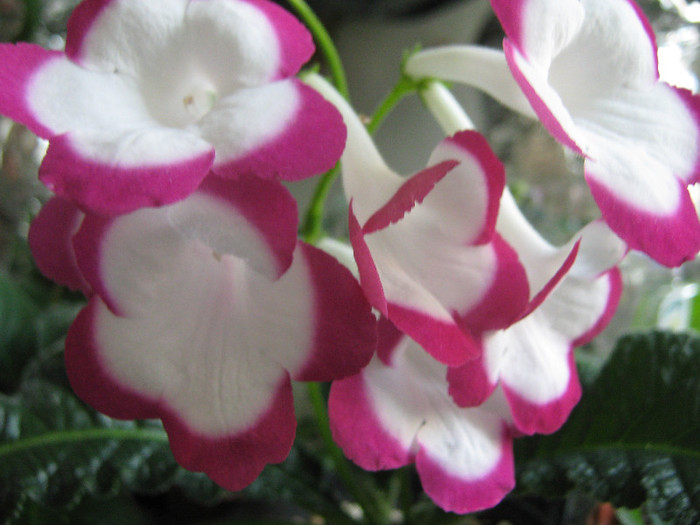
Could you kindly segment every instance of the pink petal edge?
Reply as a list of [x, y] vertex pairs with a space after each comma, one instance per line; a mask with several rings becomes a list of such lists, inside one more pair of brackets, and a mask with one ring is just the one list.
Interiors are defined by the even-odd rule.
[[277, 463], [283, 461], [289, 453], [293, 442], [296, 426], [291, 388], [288, 375], [284, 374], [271, 398], [268, 411], [260, 415], [256, 423], [247, 430], [226, 436], [211, 437], [203, 435], [188, 427], [175, 411], [161, 400], [149, 398], [121, 384], [112, 377], [101, 361], [95, 340], [95, 316], [99, 300], [96, 296], [80, 313], [68, 333], [66, 341], [66, 368], [71, 385], [78, 396], [99, 411], [118, 419], [141, 419], [162, 418], [175, 459], [188, 470], [202, 471], [227, 490], [239, 490], [250, 484], [268, 463]]
[[512, 446], [512, 436], [510, 430], [504, 422], [501, 437], [501, 456], [499, 461], [490, 472], [480, 478], [472, 480], [462, 479], [447, 472], [436, 462], [422, 446], [416, 457], [416, 465], [424, 491], [438, 506], [447, 511], [463, 514], [469, 513], [493, 507], [505, 497], [515, 486], [514, 456]]
[[32, 222], [29, 232], [28, 241], [32, 255], [41, 273], [48, 278], [73, 290], [80, 290], [87, 296], [91, 295], [91, 288], [81, 272], [78, 265], [73, 247], [72, 239], [80, 226], [83, 216], [80, 210], [67, 201], [55, 196], [43, 206], [40, 212]]
[[564, 424], [573, 408], [578, 402], [581, 396], [581, 388], [575, 363], [573, 350], [571, 349], [568, 356], [569, 380], [567, 387], [561, 396], [546, 403], [538, 404], [527, 400], [509, 387], [506, 383], [501, 383], [504, 392], [508, 401], [516, 428], [523, 433], [529, 435], [536, 433], [548, 434], [556, 431]]
[[363, 375], [358, 375], [339, 381], [333, 382], [328, 403], [329, 409], [330, 424], [334, 440], [341, 448], [347, 457], [365, 470], [373, 471], [398, 468], [409, 464], [414, 460], [409, 450], [403, 448], [399, 442], [384, 429], [377, 417], [367, 393]]
[[50, 189], [60, 196], [76, 203], [79, 207], [105, 215], [115, 215], [127, 213], [143, 207], [166, 205], [185, 198], [197, 188], [209, 171], [214, 159], [213, 149], [189, 159], [170, 164], [126, 168], [110, 164], [105, 164], [84, 157], [71, 146], [70, 134], [64, 134], [51, 139], [49, 148], [39, 170], [39, 179]]
[[37, 45], [24, 43], [13, 44], [5, 43], [0, 45], [0, 97], [0, 113], [26, 126], [37, 135], [43, 138], [50, 138], [55, 133], [36, 118], [27, 99], [27, 92], [33, 75], [49, 61], [62, 58], [62, 53], [55, 51], [49, 51]]
[[315, 333], [313, 340], [313, 350], [301, 371], [293, 374], [293, 379], [299, 381], [329, 381], [357, 374], [371, 360], [376, 344], [376, 321], [359, 285], [350, 272], [332, 257], [324, 252], [305, 243], [300, 243], [301, 253], [305, 259], [312, 277], [314, 289]]
[[459, 163], [455, 160], [442, 162], [419, 172], [406, 180], [386, 204], [374, 213], [366, 222], [362, 228], [363, 235], [369, 234], [385, 228], [401, 220], [416, 204], [420, 204], [423, 200], [432, 190], [438, 182]]
[[311, 87], [294, 78], [293, 82], [300, 94], [300, 103], [296, 113], [290, 120], [287, 126], [278, 136], [274, 137], [255, 150], [239, 158], [216, 160], [212, 171], [221, 176], [234, 178], [243, 174], [253, 174], [264, 179], [281, 179], [287, 181], [296, 181], [313, 176], [331, 169], [339, 159], [345, 146], [346, 130], [342, 116], [335, 107]]
[[600, 209], [605, 221], [615, 233], [633, 249], [642, 251], [661, 264], [670, 267], [676, 267], [694, 258], [700, 250], [700, 221], [694, 204], [684, 183], [679, 180], [678, 185], [680, 197], [680, 205], [674, 214], [666, 216], [653, 214], [636, 208], [607, 189], [604, 185], [589, 169], [585, 169], [585, 176], [594, 198]]
[[576, 142], [563, 128], [561, 124], [548, 107], [546, 103], [533, 87], [518, 65], [517, 53], [525, 60], [526, 59], [519, 50], [515, 49], [512, 43], [506, 38], [503, 43], [503, 47], [506, 57], [507, 62], [512, 74], [540, 120], [547, 130], [562, 144], [581, 156], [586, 156], [581, 148]]

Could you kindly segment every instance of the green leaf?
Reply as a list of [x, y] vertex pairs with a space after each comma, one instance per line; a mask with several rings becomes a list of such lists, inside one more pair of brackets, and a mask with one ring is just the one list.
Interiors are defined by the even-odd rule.
[[0, 395], [0, 523], [13, 523], [13, 517], [21, 515], [23, 506], [28, 502], [51, 508], [72, 508], [81, 502], [85, 496], [113, 496], [123, 488], [140, 493], [161, 493], [177, 485], [189, 496], [203, 495], [211, 501], [215, 493], [221, 496], [224, 492], [200, 474], [186, 472], [177, 465], [170, 451], [166, 434], [159, 423], [148, 421], [117, 421], [98, 414], [78, 400], [69, 389], [31, 374], [23, 382], [19, 391], [12, 396]]
[[34, 322], [39, 310], [35, 304], [19, 285], [14, 282], [8, 275], [0, 272], [0, 392], [12, 392], [18, 387], [21, 371], [37, 350], [37, 335], [34, 329]]
[[583, 398], [563, 428], [553, 435], [522, 439], [517, 442], [516, 455], [519, 488], [549, 496], [562, 495], [575, 488], [620, 507], [636, 508], [643, 504], [651, 515], [678, 525], [700, 523], [700, 339], [689, 335], [656, 332], [651, 334], [630, 336], [621, 339], [612, 355], [592, 385], [584, 390]]

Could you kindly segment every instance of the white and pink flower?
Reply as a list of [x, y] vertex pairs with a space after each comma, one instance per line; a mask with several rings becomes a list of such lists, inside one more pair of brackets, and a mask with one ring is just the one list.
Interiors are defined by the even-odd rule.
[[512, 443], [514, 433], [507, 405], [501, 394], [497, 393], [479, 407], [460, 408], [450, 399], [446, 377], [447, 367], [433, 359], [415, 342], [400, 332], [383, 317], [380, 321], [378, 354], [359, 375], [332, 383], [329, 401], [329, 412], [333, 437], [347, 456], [364, 469], [372, 471], [396, 468], [415, 463], [424, 490], [440, 508], [459, 513], [468, 513], [495, 506], [515, 485]]
[[466, 83], [482, 89], [508, 106], [527, 115], [538, 117], [554, 137], [566, 146], [585, 157], [585, 176], [606, 222], [631, 248], [643, 251], [664, 265], [675, 266], [694, 257], [700, 249], [700, 223], [687, 187], [697, 182], [700, 175], [700, 100], [685, 90], [670, 86], [658, 80], [657, 49], [653, 32], [645, 16], [632, 0], [490, 0], [505, 31], [504, 52], [473, 46], [438, 48], [419, 53], [407, 62], [407, 73], [418, 76], [429, 76]]
[[530, 290], [526, 274], [515, 251], [495, 230], [499, 202], [505, 183], [504, 169], [482, 136], [475, 132], [465, 131], [443, 141], [434, 151], [428, 162], [428, 168], [408, 178], [396, 174], [385, 164], [365, 128], [349, 105], [326, 83], [315, 77], [308, 80], [341, 110], [348, 130], [347, 146], [341, 158], [343, 183], [350, 206], [349, 228], [362, 286], [371, 304], [442, 363], [456, 366], [478, 356], [480, 351], [474, 336], [483, 331], [506, 327], [513, 323], [527, 307]]
[[[77, 271], [90, 286], [91, 298], [70, 329], [66, 343], [66, 367], [73, 389], [81, 398], [105, 414], [118, 418], [162, 418], [176, 460], [190, 470], [203, 471], [223, 487], [237, 491], [252, 482], [266, 464], [283, 461], [291, 448], [296, 426], [290, 381], [328, 381], [356, 374], [369, 360], [375, 347], [376, 322], [355, 278], [331, 256], [296, 240], [296, 205], [290, 194], [278, 183], [243, 174], [233, 182], [210, 176], [193, 194], [178, 203], [157, 208], [146, 208], [113, 218], [86, 213], [72, 239], [74, 258], [68, 249], [60, 249], [60, 262], [47, 264], [48, 250], [34, 252], [41, 268], [48, 268], [60, 282], [74, 281]], [[67, 223], [59, 231], [71, 232], [79, 215], [65, 203], [47, 206], [32, 227], [33, 244], [40, 244], [62, 216]]]
[[193, 192], [212, 169], [217, 175], [234, 178], [253, 173], [259, 177], [296, 180], [323, 172], [336, 162], [343, 148], [345, 132], [339, 114], [314, 91], [292, 77], [315, 50], [309, 32], [284, 9], [266, 0], [83, 0], [69, 20], [65, 52], [49, 51], [33, 44], [0, 44], [0, 112], [22, 123], [51, 144], [40, 168], [40, 179], [57, 194], [87, 210], [110, 215], [176, 202]]
[[[514, 426], [522, 433], [527, 434], [554, 432], [561, 427], [580, 398], [581, 390], [574, 359], [574, 348], [588, 342], [606, 327], [616, 310], [622, 289], [620, 273], [615, 264], [625, 255], [625, 248], [602, 222], [595, 222], [585, 228], [577, 237], [581, 239], [574, 262], [530, 307], [519, 320], [505, 329], [483, 333], [481, 337], [483, 352], [479, 357], [459, 367], [451, 367], [447, 375], [450, 393], [457, 404], [464, 407], [479, 406], [500, 386], [509, 404]], [[534, 232], [523, 218], [521, 225], [512, 220], [507, 238], [519, 237], [524, 241]], [[540, 257], [553, 248], [540, 239]], [[526, 269], [537, 263], [537, 257], [527, 257]]]

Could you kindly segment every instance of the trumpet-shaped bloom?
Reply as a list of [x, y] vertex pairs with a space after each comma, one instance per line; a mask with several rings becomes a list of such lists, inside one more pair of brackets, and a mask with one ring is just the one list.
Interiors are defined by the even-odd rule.
[[317, 87], [336, 103], [344, 117], [348, 131], [348, 143], [342, 158], [344, 188], [350, 204], [350, 236], [358, 266], [361, 284], [372, 305], [441, 362], [456, 366], [478, 355], [479, 349], [473, 338], [474, 333], [509, 326], [526, 307], [529, 299], [529, 287], [525, 272], [515, 252], [495, 231], [499, 200], [505, 184], [504, 170], [482, 136], [474, 132], [462, 132], [442, 142], [435, 150], [429, 161], [430, 167], [408, 178], [401, 177], [386, 166], [364, 127], [350, 107], [325, 84]]
[[[115, 418], [162, 418], [176, 460], [188, 469], [203, 471], [225, 488], [237, 491], [252, 482], [266, 464], [283, 460], [289, 452], [296, 429], [290, 379], [326, 381], [355, 374], [369, 361], [375, 346], [375, 320], [355, 278], [331, 256], [296, 240], [296, 208], [293, 199], [279, 183], [243, 176], [233, 182], [209, 177], [193, 195], [173, 205], [138, 210], [112, 219], [87, 213], [73, 241], [77, 265], [95, 293], [72, 325], [66, 340], [66, 367], [74, 391], [93, 407]], [[34, 229], [47, 227], [40, 217]]]
[[484, 402], [500, 384], [509, 404], [515, 426], [523, 433], [552, 433], [563, 424], [580, 397], [581, 392], [572, 349], [589, 341], [605, 327], [616, 310], [621, 291], [621, 280], [619, 270], [613, 266], [624, 253], [623, 247], [602, 223], [593, 223], [583, 230], [580, 248], [573, 264], [541, 302], [535, 305], [518, 321], [506, 329], [486, 333], [482, 335], [483, 353], [479, 358], [449, 370], [450, 393], [459, 406], [477, 406]]
[[40, 169], [41, 180], [56, 193], [88, 210], [106, 214], [124, 213], [141, 207], [174, 203], [194, 191], [210, 170], [227, 178], [252, 173], [264, 178], [300, 179], [329, 169], [341, 155], [345, 134], [339, 114], [315, 92], [292, 77], [314, 51], [309, 32], [285, 10], [266, 0], [85, 0], [77, 6], [69, 21], [65, 52], [53, 52], [31, 44], [0, 45], [0, 111], [49, 140], [50, 145]]
[[687, 187], [697, 182], [700, 174], [700, 102], [687, 91], [672, 87], [658, 80], [657, 48], [651, 27], [638, 6], [631, 0], [490, 0], [505, 30], [504, 53], [476, 47], [442, 48], [419, 53], [410, 60], [406, 68], [411, 74], [433, 76], [475, 85], [515, 109], [538, 118], [558, 141], [586, 157], [585, 176], [606, 223], [634, 249], [642, 250], [662, 264], [674, 266], [694, 257], [700, 248], [700, 223]]
[[329, 412], [334, 439], [349, 458], [367, 470], [375, 470], [397, 468], [415, 462], [425, 492], [441, 507], [449, 511], [467, 513], [490, 507], [499, 502], [514, 486], [512, 431], [506, 402], [497, 394], [479, 407], [459, 408], [450, 397], [445, 376], [447, 368], [433, 359], [411, 339], [398, 331], [383, 318], [380, 322], [378, 354], [359, 375], [332, 383], [329, 401]]

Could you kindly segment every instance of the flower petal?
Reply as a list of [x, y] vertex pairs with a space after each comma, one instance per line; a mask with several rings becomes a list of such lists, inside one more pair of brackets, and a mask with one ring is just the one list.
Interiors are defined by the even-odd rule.
[[214, 261], [225, 256], [233, 257], [253, 271], [270, 280], [276, 279], [290, 266], [296, 245], [296, 220], [296, 208], [292, 197], [280, 184], [251, 177], [242, 177], [237, 181], [208, 180], [202, 189], [181, 202], [167, 207], [142, 209], [117, 218], [106, 218], [91, 214], [86, 217], [74, 241], [78, 263], [86, 279], [115, 313], [130, 316], [149, 310], [160, 293], [176, 293], [181, 283], [194, 278], [197, 267], [210, 259]]
[[34, 112], [28, 92], [33, 82], [33, 78], [37, 72], [54, 61], [61, 60], [61, 53], [53, 51], [48, 51], [36, 45], [24, 43], [12, 44], [0, 44], [0, 84], [2, 88], [0, 92], [0, 113], [28, 127], [31, 131], [44, 138], [50, 137], [53, 133], [49, 126]]
[[[96, 296], [78, 317], [69, 332], [66, 343], [66, 367], [72, 387], [81, 398], [102, 412], [116, 418], [161, 418], [168, 433], [175, 458], [187, 469], [206, 472], [218, 483], [231, 490], [240, 490], [252, 482], [266, 464], [280, 462], [287, 456], [293, 441], [296, 424], [289, 380], [284, 371], [272, 366], [258, 366], [231, 353], [193, 359], [177, 360], [173, 352], [167, 352], [160, 346], [174, 325], [160, 327], [162, 338], [150, 339], [147, 346], [138, 338], [154, 328], [141, 323], [115, 317]], [[245, 365], [245, 372], [237, 369], [236, 365]]]
[[[374, 352], [376, 344], [376, 321], [359, 285], [350, 272], [331, 256], [307, 244], [301, 242], [295, 256], [295, 264], [306, 267], [308, 288], [312, 291], [312, 304], [314, 331], [312, 341], [313, 347], [300, 365], [298, 358], [290, 362], [280, 351], [274, 357], [279, 360], [292, 375], [292, 379], [299, 381], [330, 381], [355, 374], [369, 362]], [[285, 274], [281, 280], [294, 278]]]
[[170, 44], [182, 22], [188, 2], [187, 0], [151, 0], [147, 3], [130, 0], [83, 0], [74, 10], [68, 22], [66, 45], [66, 54], [70, 59], [95, 71], [111, 72], [117, 70], [130, 74], [138, 73], [140, 64], [150, 62]]
[[[350, 458], [369, 469], [396, 468], [414, 459], [426, 493], [443, 509], [464, 513], [494, 506], [514, 485], [513, 463], [510, 432], [504, 418], [499, 414], [503, 407], [496, 405], [470, 409], [460, 409], [453, 404], [447, 394], [444, 366], [434, 361], [406, 337], [396, 346], [387, 365], [376, 357], [359, 376], [332, 384], [329, 406], [334, 437]], [[366, 432], [356, 431], [359, 423]]]
[[606, 222], [631, 248], [645, 252], [658, 262], [667, 266], [679, 266], [685, 261], [693, 259], [700, 250], [700, 223], [696, 209], [685, 183], [672, 175], [664, 164], [647, 155], [639, 147], [627, 148], [619, 144], [616, 149], [608, 148], [601, 154], [600, 161], [587, 160], [585, 166], [588, 184]]
[[[193, 192], [208, 173], [214, 157], [214, 152], [209, 145], [180, 132], [161, 128], [134, 130], [118, 137], [109, 133], [102, 137], [97, 137], [86, 132], [78, 132], [54, 137], [50, 142], [49, 148], [40, 168], [40, 179], [52, 191], [82, 207], [101, 214], [112, 215], [127, 213], [146, 206], [160, 206], [181, 200]], [[160, 151], [154, 160], [152, 153], [156, 150]], [[162, 158], [171, 153], [170, 159]], [[128, 145], [128, 151], [121, 148]], [[177, 146], [182, 146], [176, 153]]]
[[431, 192], [439, 181], [443, 179], [446, 174], [457, 165], [457, 161], [449, 160], [430, 167], [416, 174], [404, 182], [390, 200], [370, 217], [362, 228], [364, 234], [373, 233], [401, 220], [415, 205], [421, 203], [427, 194]]
[[593, 280], [568, 275], [539, 308], [499, 337], [485, 341], [485, 353], [494, 352], [503, 356], [499, 364], [495, 358], [491, 366], [498, 367], [500, 380], [510, 404], [516, 426], [523, 432], [530, 434], [535, 432], [548, 433], [555, 431], [561, 426], [580, 397], [580, 387], [573, 357], [573, 347], [589, 340], [608, 324], [617, 306], [621, 291], [620, 273], [614, 269]]
[[251, 173], [264, 178], [280, 178], [284, 180], [297, 180], [318, 174], [331, 168], [340, 157], [345, 143], [345, 130], [341, 117], [335, 108], [312, 89], [296, 80], [284, 80], [253, 89], [242, 89], [218, 102], [200, 122], [201, 135], [216, 146], [216, 158], [213, 170], [218, 174], [231, 177]]
[[58, 197], [54, 197], [43, 206], [40, 212], [32, 222], [29, 232], [28, 240], [32, 255], [38, 267], [44, 276], [74, 290], [80, 290], [86, 295], [90, 295], [91, 289], [79, 269], [73, 248], [72, 239], [80, 226], [83, 219], [83, 213], [72, 204]]
[[220, 255], [234, 255], [245, 260], [250, 267], [274, 280], [279, 277], [291, 266], [293, 253], [296, 247], [298, 218], [296, 202], [287, 189], [278, 182], [261, 180], [255, 176], [241, 176], [236, 180], [226, 180], [213, 176], [208, 177], [194, 195], [168, 208], [168, 221], [185, 235], [207, 245]]

